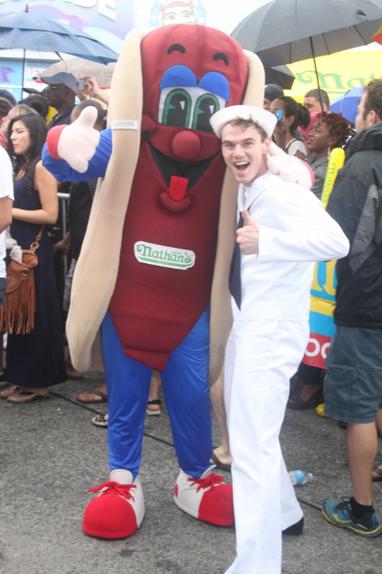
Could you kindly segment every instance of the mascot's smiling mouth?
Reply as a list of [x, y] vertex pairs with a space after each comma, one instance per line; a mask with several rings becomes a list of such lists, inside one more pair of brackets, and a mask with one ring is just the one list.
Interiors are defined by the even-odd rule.
[[171, 176], [177, 176], [187, 178], [189, 182], [188, 188], [190, 189], [200, 178], [208, 168], [215, 156], [195, 162], [196, 161], [180, 161], [177, 159], [172, 158], [164, 154], [154, 147], [150, 145], [151, 152], [157, 166], [166, 185], [169, 186]]
[[174, 212], [183, 212], [189, 209], [192, 204], [192, 196], [189, 194], [192, 188], [202, 176], [208, 168], [216, 155], [200, 161], [182, 161], [169, 157], [150, 145], [150, 149], [154, 160], [161, 175], [164, 184], [164, 188], [159, 197], [160, 204], [167, 210]]

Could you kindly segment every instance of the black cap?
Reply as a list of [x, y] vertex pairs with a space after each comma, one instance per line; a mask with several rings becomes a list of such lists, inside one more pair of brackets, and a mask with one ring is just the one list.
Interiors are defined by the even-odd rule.
[[41, 80], [45, 83], [50, 84], [63, 84], [74, 92], [76, 92], [78, 87], [78, 83], [76, 78], [73, 74], [66, 72], [60, 72], [50, 76], [41, 76]]
[[0, 89], [0, 97], [3, 98], [7, 99], [11, 104], [12, 106], [16, 105], [17, 102], [15, 97], [14, 97], [12, 93], [7, 90], [3, 89]]
[[284, 95], [283, 90], [280, 85], [271, 83], [265, 86], [264, 94], [264, 98], [269, 100], [272, 101]]

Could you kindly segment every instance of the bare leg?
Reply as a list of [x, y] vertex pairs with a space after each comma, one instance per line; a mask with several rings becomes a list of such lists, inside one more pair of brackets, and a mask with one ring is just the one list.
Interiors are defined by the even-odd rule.
[[230, 451], [225, 407], [224, 402], [224, 390], [223, 392], [224, 384], [223, 375], [220, 376], [211, 388], [211, 399], [214, 416], [215, 416], [219, 427], [221, 441], [222, 445], [214, 449], [214, 455], [224, 464], [229, 465], [232, 463], [232, 459]]
[[[376, 417], [376, 425], [377, 433], [379, 437], [382, 437], [382, 409], [380, 409], [377, 414]], [[374, 468], [373, 473], [373, 480], [381, 481], [382, 479], [382, 464], [379, 464]]]
[[69, 349], [68, 352], [66, 364], [66, 374], [68, 379], [78, 380], [83, 379], [83, 374], [78, 371], [74, 368], [72, 364]]
[[161, 381], [160, 374], [155, 370], [152, 375], [149, 395], [147, 409], [147, 414], [160, 414], [161, 410], [161, 406], [159, 396], [159, 392], [161, 385]]
[[376, 417], [376, 423], [377, 431], [379, 436], [382, 436], [382, 409], [380, 409], [377, 414]]
[[353, 488], [353, 496], [358, 503], [365, 505], [372, 505], [372, 471], [377, 453], [377, 439], [376, 424], [373, 422], [362, 424], [348, 423], [347, 432], [347, 442], [348, 458], [351, 471]]
[[2, 332], [0, 332], [0, 372], [2, 372], [4, 368], [4, 356], [3, 345], [3, 341], [4, 333]]
[[161, 384], [161, 381], [160, 376], [158, 372], [154, 371], [154, 372], [151, 379], [150, 391], [149, 396], [149, 400], [157, 400], [159, 397], [159, 392]]

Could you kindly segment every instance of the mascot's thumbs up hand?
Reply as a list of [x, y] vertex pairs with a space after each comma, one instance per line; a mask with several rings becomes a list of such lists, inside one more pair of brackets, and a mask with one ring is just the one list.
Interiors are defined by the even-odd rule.
[[91, 158], [95, 153], [100, 137], [100, 133], [93, 127], [97, 118], [97, 110], [94, 106], [89, 106], [84, 109], [76, 120], [71, 125], [62, 125], [54, 127], [48, 131], [47, 140], [48, 153], [55, 159], [63, 159], [69, 164], [71, 168], [80, 173], [86, 172]]
[[310, 166], [304, 161], [286, 153], [274, 143], [272, 142], [269, 153], [267, 162], [269, 171], [274, 174], [280, 176], [283, 180], [300, 184], [310, 190], [314, 182], [314, 174]]

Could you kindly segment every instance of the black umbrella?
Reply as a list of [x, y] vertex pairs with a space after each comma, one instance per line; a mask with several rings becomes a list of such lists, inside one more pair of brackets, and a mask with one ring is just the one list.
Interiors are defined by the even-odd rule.
[[266, 84], [270, 83], [279, 85], [284, 89], [291, 89], [294, 81], [295, 77], [290, 69], [287, 66], [283, 65], [270, 68], [265, 68], [265, 80]]
[[60, 53], [69, 54], [104, 64], [117, 60], [118, 55], [105, 45], [78, 29], [68, 26], [64, 26], [56, 22], [30, 14], [27, 5], [25, 11], [0, 15], [0, 49], [24, 49], [22, 85], [24, 82], [25, 50], [36, 50], [50, 52], [55, 52], [60, 58]]
[[291, 63], [313, 57], [318, 85], [319, 81], [316, 65], [315, 57], [332, 53], [370, 43], [373, 34], [382, 23], [382, 0], [271, 0], [253, 11], [235, 27], [231, 35], [238, 41], [243, 48], [253, 51], [259, 56], [266, 68]]

